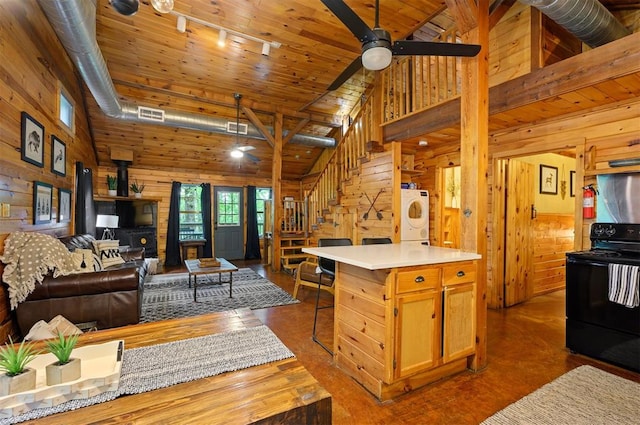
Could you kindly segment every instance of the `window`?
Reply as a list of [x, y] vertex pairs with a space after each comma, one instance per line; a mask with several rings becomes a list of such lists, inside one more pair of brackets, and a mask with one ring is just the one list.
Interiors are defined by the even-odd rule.
[[74, 132], [74, 104], [71, 98], [64, 89], [59, 82], [58, 93], [59, 93], [58, 100], [58, 116], [60, 121], [65, 125], [68, 130], [72, 133]]
[[218, 226], [240, 226], [240, 192], [235, 192], [219, 191], [217, 197], [217, 215], [218, 213], [217, 222]]
[[265, 221], [267, 218], [265, 214], [265, 200], [271, 200], [271, 188], [256, 188], [256, 209], [258, 228], [258, 234], [261, 238], [264, 234]]
[[202, 192], [202, 188], [200, 185], [184, 184], [181, 187], [180, 202], [180, 218], [179, 216], [180, 226], [179, 239], [204, 239], [204, 234], [202, 212], [202, 204], [201, 200]]

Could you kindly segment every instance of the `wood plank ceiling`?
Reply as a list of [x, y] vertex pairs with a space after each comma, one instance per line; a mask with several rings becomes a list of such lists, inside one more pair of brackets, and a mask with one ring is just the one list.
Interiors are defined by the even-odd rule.
[[[138, 12], [130, 17], [116, 12], [108, 0], [97, 0], [96, 37], [120, 100], [138, 105], [209, 116], [231, 121], [236, 121], [234, 92], [242, 95], [241, 108], [250, 110], [266, 127], [273, 128], [277, 114], [284, 115], [284, 129], [291, 131], [301, 126], [300, 134], [339, 138], [343, 120], [359, 103], [363, 92], [373, 83], [373, 72], [358, 72], [337, 91], [329, 92], [325, 89], [360, 52], [360, 43], [319, 0], [175, 0], [174, 12], [185, 14], [230, 30], [224, 47], [218, 47], [219, 30], [188, 20], [184, 34], [176, 30], [177, 15], [162, 14], [153, 9], [149, 0], [140, 0]], [[267, 141], [239, 136], [125, 121], [105, 116], [87, 89], [87, 106], [93, 136], [100, 165], [111, 165], [110, 150], [114, 148], [134, 150], [133, 166], [166, 170], [187, 170], [227, 175], [242, 175], [271, 178], [273, 149]], [[380, 26], [390, 32], [393, 39], [401, 39], [420, 30], [415, 36], [424, 38], [451, 24], [442, 0], [381, 0], [380, 5]], [[309, 172], [323, 149], [289, 142], [283, 149], [283, 179], [298, 179]], [[347, 4], [372, 27], [374, 19], [375, 1], [346, 0]], [[253, 146], [251, 153], [261, 160], [256, 163], [248, 159], [231, 160], [229, 152], [235, 144]], [[238, 32], [264, 40], [280, 43], [279, 49], [272, 47], [268, 56], [261, 55], [263, 44], [231, 33]], [[241, 122], [249, 122], [243, 111], [240, 116]]]

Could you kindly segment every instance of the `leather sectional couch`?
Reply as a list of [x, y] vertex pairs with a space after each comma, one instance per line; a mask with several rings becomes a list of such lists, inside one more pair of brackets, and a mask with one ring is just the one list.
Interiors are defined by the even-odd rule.
[[[99, 271], [55, 277], [47, 276], [41, 284], [36, 283], [34, 291], [16, 309], [16, 317], [19, 328], [23, 336], [27, 334], [33, 325], [40, 320], [49, 321], [59, 314], [81, 328], [109, 328], [138, 323], [140, 319], [144, 278], [146, 271], [144, 256], [144, 248], [135, 248], [119, 252], [125, 262]], [[72, 251], [79, 249], [92, 249], [93, 235], [75, 235], [59, 239]]]

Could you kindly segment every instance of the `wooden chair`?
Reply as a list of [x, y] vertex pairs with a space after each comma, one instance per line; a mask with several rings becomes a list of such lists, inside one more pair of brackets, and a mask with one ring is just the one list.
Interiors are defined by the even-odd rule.
[[317, 289], [321, 278], [323, 279], [322, 285], [319, 287], [323, 290], [325, 290], [333, 294], [334, 292], [333, 279], [327, 275], [323, 275], [319, 272], [319, 268], [316, 258], [309, 259], [299, 264], [295, 272], [295, 283], [293, 293], [293, 297], [296, 299], [300, 286], [306, 286]]

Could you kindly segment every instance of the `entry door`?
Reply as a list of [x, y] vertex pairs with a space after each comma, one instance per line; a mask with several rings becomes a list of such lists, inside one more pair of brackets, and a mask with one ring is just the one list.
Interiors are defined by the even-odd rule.
[[231, 260], [244, 258], [244, 232], [243, 189], [235, 187], [214, 187], [215, 208], [214, 213], [214, 248], [215, 256]]
[[534, 165], [516, 160], [510, 159], [507, 166], [506, 187], [505, 236], [505, 259], [504, 298], [506, 307], [522, 302], [530, 298], [533, 294], [532, 267], [533, 252], [532, 211], [535, 198]]

